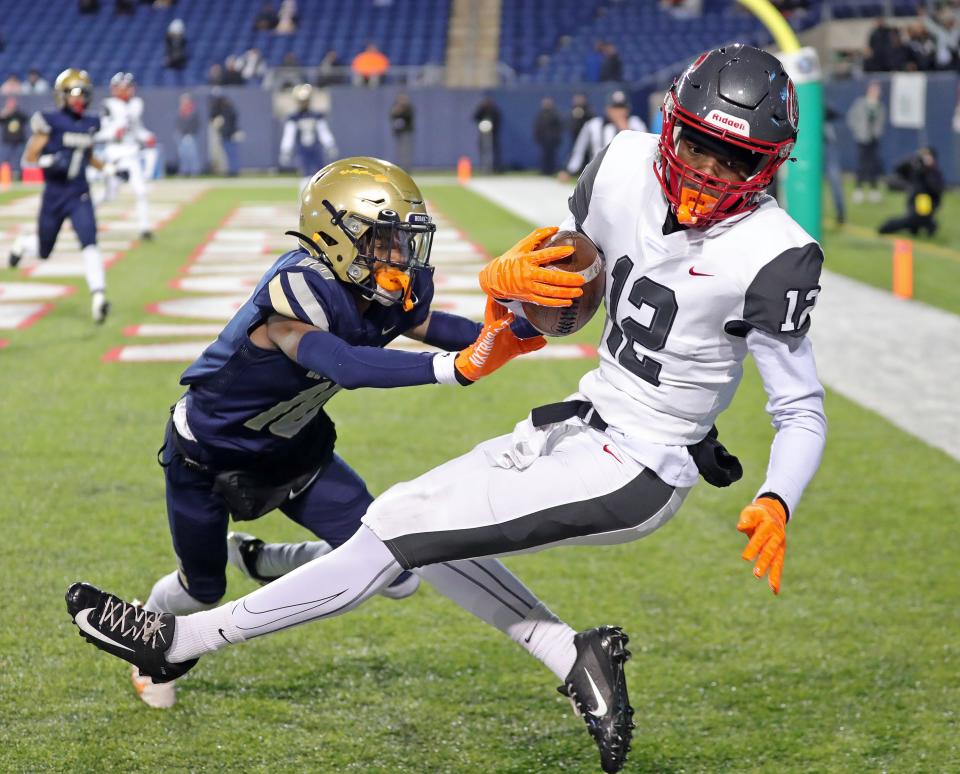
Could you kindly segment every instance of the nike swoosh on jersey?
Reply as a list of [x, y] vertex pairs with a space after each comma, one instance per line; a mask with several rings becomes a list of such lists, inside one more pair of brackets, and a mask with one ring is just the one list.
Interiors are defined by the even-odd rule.
[[705, 273], [697, 272], [692, 265], [689, 269], [689, 274], [692, 276], [697, 276], [712, 277], [716, 275]]
[[133, 649], [115, 641], [103, 634], [88, 622], [88, 618], [95, 608], [87, 608], [82, 610], [75, 616], [74, 621], [81, 630], [92, 637], [120, 649], [133, 652]]
[[601, 717], [607, 713], [607, 705], [588, 670], [584, 670], [586, 671], [587, 678], [594, 693], [597, 705], [595, 710], [589, 712], [596, 717]]

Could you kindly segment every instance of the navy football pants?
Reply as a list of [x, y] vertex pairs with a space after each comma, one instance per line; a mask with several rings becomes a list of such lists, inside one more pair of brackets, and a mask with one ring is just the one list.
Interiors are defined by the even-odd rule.
[[52, 252], [64, 220], [69, 217], [82, 247], [96, 244], [96, 220], [89, 190], [62, 189], [49, 183], [44, 189], [38, 223], [39, 256], [44, 259], [48, 258]]
[[[229, 513], [221, 497], [213, 491], [213, 476], [188, 466], [167, 437], [162, 457], [165, 472], [168, 521], [176, 553], [189, 594], [203, 603], [218, 602], [225, 593], [227, 556], [226, 535], [228, 531]], [[331, 463], [304, 492], [279, 508], [285, 515], [334, 547], [344, 543], [358, 530], [361, 519], [373, 499], [362, 479], [342, 458], [334, 454]]]

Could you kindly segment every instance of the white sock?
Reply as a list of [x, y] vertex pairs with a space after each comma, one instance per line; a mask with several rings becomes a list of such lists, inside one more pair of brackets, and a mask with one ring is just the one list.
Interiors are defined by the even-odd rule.
[[213, 608], [217, 603], [204, 603], [190, 595], [184, 587], [179, 578], [179, 571], [174, 571], [158, 580], [154, 585], [144, 607], [148, 611], [170, 613], [177, 615], [185, 615]]
[[23, 258], [35, 258], [39, 256], [39, 242], [37, 234], [22, 234], [15, 239], [11, 252]]
[[274, 578], [282, 576], [311, 561], [332, 551], [332, 547], [324, 541], [308, 541], [299, 543], [279, 543], [265, 544], [258, 556], [255, 569], [258, 575], [265, 578]]
[[448, 562], [416, 569], [415, 572], [432, 585], [437, 591], [482, 620], [502, 631], [546, 666], [562, 680], [567, 676], [576, 658], [576, 651], [573, 644], [574, 630], [555, 616], [527, 587], [498, 561], [489, 559]]
[[353, 537], [337, 549], [306, 564], [246, 596], [212, 610], [178, 618], [174, 638], [166, 659], [174, 663], [185, 661], [245, 640], [289, 628], [295, 625], [348, 612], [392, 582], [403, 570], [384, 543], [367, 526], [362, 526]]
[[145, 194], [141, 194], [137, 196], [137, 209], [140, 231], [143, 232], [151, 231], [148, 204], [148, 202]]
[[96, 245], [88, 245], [82, 249], [81, 253], [83, 261], [86, 280], [89, 288], [91, 292], [103, 291], [105, 288], [105, 275], [102, 257], [98, 248]]

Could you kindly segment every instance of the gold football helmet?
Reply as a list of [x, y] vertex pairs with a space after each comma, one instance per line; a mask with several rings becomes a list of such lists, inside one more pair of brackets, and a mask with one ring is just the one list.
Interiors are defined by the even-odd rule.
[[401, 302], [407, 311], [418, 302], [412, 295], [412, 281], [415, 271], [432, 270], [429, 261], [435, 227], [427, 212], [421, 192], [410, 176], [392, 163], [370, 157], [350, 157], [329, 164], [316, 173], [303, 190], [300, 197], [299, 232], [288, 232], [298, 237], [306, 250], [326, 263], [340, 281], [360, 287], [364, 297], [388, 305]]
[[93, 89], [92, 82], [86, 71], [74, 68], [68, 68], [61, 72], [56, 79], [54, 86], [54, 99], [57, 106], [64, 109], [68, 103], [68, 98], [81, 96], [84, 100], [84, 108], [88, 106], [92, 99]]
[[300, 109], [308, 109], [311, 103], [313, 88], [309, 83], [304, 83], [295, 87], [292, 91], [292, 96]]

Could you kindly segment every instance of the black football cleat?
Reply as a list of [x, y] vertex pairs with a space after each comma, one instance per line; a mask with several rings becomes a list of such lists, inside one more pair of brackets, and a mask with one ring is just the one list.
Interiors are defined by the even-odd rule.
[[246, 577], [263, 585], [272, 582], [277, 577], [268, 577], [260, 575], [257, 571], [257, 563], [259, 556], [265, 545], [264, 541], [249, 534], [241, 532], [232, 531], [227, 534], [228, 562], [239, 570]]
[[577, 657], [573, 667], [558, 691], [570, 699], [577, 714], [583, 718], [591, 735], [598, 746], [603, 772], [619, 772], [625, 764], [634, 728], [632, 707], [630, 706], [623, 665], [631, 655], [625, 647], [629, 638], [619, 627], [603, 626], [575, 634], [574, 642], [577, 650]]
[[140, 233], [140, 237], [142, 241], [152, 242], [154, 239], [154, 235], [152, 231], [147, 230]]
[[69, 614], [85, 639], [100, 649], [135, 665], [142, 675], [149, 676], [158, 684], [179, 678], [197, 663], [198, 658], [174, 664], [167, 661], [164, 655], [171, 645], [177, 618], [171, 614], [146, 611], [142, 607], [128, 603], [87, 583], [73, 583], [66, 593], [66, 603]]
[[11, 250], [8, 256], [8, 264], [9, 268], [16, 268], [19, 264], [23, 255], [15, 252]]

